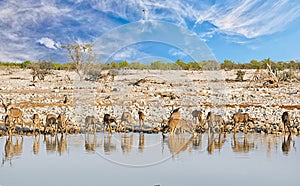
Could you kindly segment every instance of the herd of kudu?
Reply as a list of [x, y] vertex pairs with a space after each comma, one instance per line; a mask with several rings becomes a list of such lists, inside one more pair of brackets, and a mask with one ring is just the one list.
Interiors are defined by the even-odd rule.
[[[212, 111], [208, 112], [207, 116], [204, 119], [202, 111], [198, 110], [194, 110], [191, 114], [194, 120], [185, 120], [181, 118], [180, 111], [181, 107], [171, 110], [169, 118], [163, 121], [160, 128], [155, 128], [155, 132], [161, 132], [165, 135], [168, 131], [171, 134], [186, 131], [192, 134], [202, 133], [208, 130], [213, 132], [217, 131], [222, 132], [231, 132], [225, 130], [227, 125], [233, 125], [233, 131], [236, 132], [236, 129], [243, 125], [243, 133], [247, 133], [248, 126], [249, 122], [253, 122], [248, 113], [234, 113], [230, 122], [225, 122], [221, 115], [216, 114]], [[32, 131], [45, 132], [43, 133], [59, 132], [68, 132], [67, 123], [67, 117], [63, 114], [56, 115], [54, 114], [47, 114], [46, 117], [45, 124], [41, 123], [41, 119], [36, 112], [32, 117], [32, 122], [29, 124], [23, 121], [22, 112], [20, 109], [12, 106], [11, 102], [6, 103], [1, 96], [0, 101], [1, 101], [6, 113], [4, 120], [5, 126], [8, 132], [10, 132], [18, 125], [29, 125]], [[130, 130], [134, 132], [134, 120], [132, 116], [132, 113], [125, 111], [122, 115], [119, 123], [117, 123], [117, 117], [114, 117], [109, 114], [105, 114], [103, 118], [102, 127], [103, 131], [114, 132], [127, 132], [127, 124], [131, 124]], [[92, 127], [96, 132], [98, 120], [95, 116], [90, 115], [85, 117], [85, 131]], [[291, 115], [286, 110], [282, 115], [282, 121], [284, 125], [283, 133], [287, 129], [291, 134]], [[144, 113], [140, 110], [137, 112], [139, 120], [139, 131], [143, 131], [144, 127], [144, 123], [146, 118]], [[114, 122], [114, 128], [111, 126]]]

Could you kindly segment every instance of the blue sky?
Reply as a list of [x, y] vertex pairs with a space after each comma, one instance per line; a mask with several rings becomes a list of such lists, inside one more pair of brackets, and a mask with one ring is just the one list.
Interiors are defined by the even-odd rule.
[[[105, 51], [109, 51], [107, 60], [121, 60], [147, 62], [154, 60], [174, 61], [179, 58], [187, 61], [191, 60], [214, 59], [221, 61], [228, 59], [237, 62], [248, 62], [253, 59], [261, 60], [267, 58], [277, 61], [300, 60], [300, 50], [298, 46], [300, 35], [300, 1], [290, 0], [184, 0], [163, 1], [159, 0], [81, 0], [0, 0], [0, 61], [51, 60], [62, 63], [69, 61], [65, 51], [59, 47], [68, 43], [100, 43], [104, 46], [97, 46], [95, 52], [100, 54]], [[165, 38], [155, 38], [154, 42], [145, 34], [153, 32], [160, 34]], [[122, 46], [115, 51], [106, 48], [115, 47], [121, 43]], [[109, 37], [109, 42], [99, 42], [104, 36]], [[124, 27], [129, 30], [124, 35]], [[153, 30], [152, 26], [157, 28], [162, 30]], [[167, 29], [169, 34], [163, 34]], [[108, 35], [112, 32], [116, 35]], [[130, 24], [134, 25], [129, 29]], [[172, 43], [169, 39], [173, 39]]]

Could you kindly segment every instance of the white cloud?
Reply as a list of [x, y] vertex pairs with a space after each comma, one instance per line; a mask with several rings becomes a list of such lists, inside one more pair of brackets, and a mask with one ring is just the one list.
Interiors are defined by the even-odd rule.
[[[57, 41], [64, 43], [73, 42], [79, 40], [86, 42], [91, 42], [107, 31], [125, 22], [135, 22], [143, 19], [167, 21], [196, 32], [201, 37], [207, 40], [212, 38], [217, 33], [221, 33], [229, 41], [243, 44], [247, 41], [261, 36], [273, 34], [286, 29], [290, 23], [300, 18], [300, 2], [288, 0], [267, 1], [261, 0], [224, 0], [220, 1], [208, 0], [174, 0], [170, 1], [150, 0], [76, 0], [72, 1], [54, 0], [12, 0], [8, 1], [0, 1], [0, 46], [1, 50], [0, 55], [0, 59], [9, 59], [11, 60], [28, 57], [33, 59], [45, 52], [44, 47], [36, 46], [36, 42], [40, 43], [48, 48], [55, 49], [61, 47]], [[204, 22], [212, 24], [207, 24], [209, 28], [203, 29]], [[90, 4], [93, 8], [89, 10], [86, 4]], [[107, 47], [111, 43], [106, 43], [103, 47]]]
[[182, 58], [186, 57], [187, 55], [183, 52], [177, 49], [172, 48], [172, 49], [169, 50], [168, 53], [173, 56], [181, 59]]
[[217, 5], [213, 7], [214, 11], [214, 15], [210, 15], [208, 19], [220, 29], [220, 31], [224, 31], [225, 33], [240, 34], [248, 38], [253, 38], [261, 36], [275, 33], [284, 29], [287, 24], [300, 17], [300, 3], [294, 3], [288, 0], [274, 1], [248, 0], [246, 0], [234, 5], [228, 6], [228, 8], [222, 8]]
[[300, 17], [300, 2], [287, 0], [274, 1], [252, 0], [221, 1], [217, 1], [213, 5], [212, 1], [201, 1], [201, 4], [198, 0], [182, 1], [184, 0], [161, 1], [146, 0], [142, 1], [131, 0], [117, 1], [104, 0], [93, 4], [96, 8], [104, 12], [114, 13], [113, 14], [129, 21], [136, 21], [141, 19], [144, 17], [142, 10], [146, 10], [146, 17], [149, 19], [170, 21], [178, 25], [186, 27], [194, 27], [189, 24], [200, 24], [204, 21], [208, 21], [214, 24], [220, 32], [224, 32], [226, 34], [235, 34], [242, 35], [248, 38], [252, 38], [275, 33], [284, 29], [286, 25]]
[[60, 43], [58, 43], [51, 39], [47, 37], [42, 37], [44, 38], [39, 39], [37, 42], [42, 45], [43, 45], [48, 48], [53, 49], [58, 49], [60, 47]]

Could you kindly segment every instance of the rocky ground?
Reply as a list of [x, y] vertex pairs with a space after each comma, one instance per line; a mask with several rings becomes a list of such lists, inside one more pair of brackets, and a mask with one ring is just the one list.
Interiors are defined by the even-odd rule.
[[[73, 124], [79, 127], [84, 126], [84, 120], [87, 115], [95, 115], [101, 123], [105, 113], [116, 116], [119, 123], [122, 113], [125, 111], [131, 112], [135, 121], [135, 126], [138, 127], [138, 110], [144, 111], [146, 118], [145, 125], [149, 128], [160, 126], [161, 122], [169, 117], [170, 111], [174, 108], [181, 107], [181, 119], [192, 120], [191, 112], [194, 110], [202, 110], [204, 119], [207, 114], [211, 110], [218, 114], [222, 115], [226, 122], [230, 124], [233, 113], [241, 111], [249, 113], [250, 117], [255, 118], [255, 122], [251, 126], [253, 130], [259, 128], [257, 131], [261, 131], [269, 133], [278, 133], [282, 127], [281, 116], [284, 111], [288, 110], [292, 117], [295, 133], [299, 133], [300, 100], [299, 82], [281, 82], [277, 88], [268, 88], [257, 84], [254, 86], [249, 86], [249, 78], [254, 74], [255, 70], [247, 70], [245, 77], [243, 82], [225, 81], [225, 79], [235, 80], [236, 71], [175, 71], [145, 70], [120, 70], [114, 81], [103, 81], [99, 82], [83, 81], [78, 81], [76, 73], [65, 71], [53, 71], [53, 74], [46, 77], [44, 81], [33, 82], [30, 74], [30, 70], [14, 69], [0, 69], [0, 95], [7, 104], [11, 100], [12, 106], [22, 109], [24, 122], [31, 123], [33, 114], [38, 113], [44, 123], [47, 114], [52, 113], [57, 115], [61, 113], [65, 114], [68, 118], [68, 123]], [[0, 109], [0, 125], [4, 125], [5, 110], [1, 104]], [[67, 96], [68, 101], [64, 103], [65, 96]]]

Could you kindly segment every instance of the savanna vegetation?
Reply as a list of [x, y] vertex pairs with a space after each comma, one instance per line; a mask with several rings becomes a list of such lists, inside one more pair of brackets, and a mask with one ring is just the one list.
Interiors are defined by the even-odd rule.
[[[286, 61], [288, 62], [281, 61], [275, 62], [268, 58], [260, 61], [256, 60], [252, 60], [249, 62], [239, 63], [228, 60], [224, 60], [222, 63], [212, 60], [204, 60], [200, 62], [185, 62], [180, 59], [174, 62], [155, 61], [151, 63], [147, 64], [140, 62], [129, 62], [125, 61], [104, 63], [93, 63], [93, 66], [99, 68], [103, 70], [114, 69], [136, 69], [171, 70], [212, 70], [221, 68], [226, 70], [239, 69], [266, 69], [268, 64], [274, 69], [281, 71], [285, 69], [290, 69], [294, 70], [296, 69], [300, 69], [300, 61]], [[31, 61], [25, 61], [21, 63], [13, 62], [0, 62], [0, 68], [16, 68], [31, 69], [35, 66], [40, 66], [41, 68], [45, 68], [55, 70], [67, 70], [72, 71], [77, 69], [78, 63], [74, 62], [69, 62], [61, 64], [60, 63], [44, 61], [33, 62]]]

